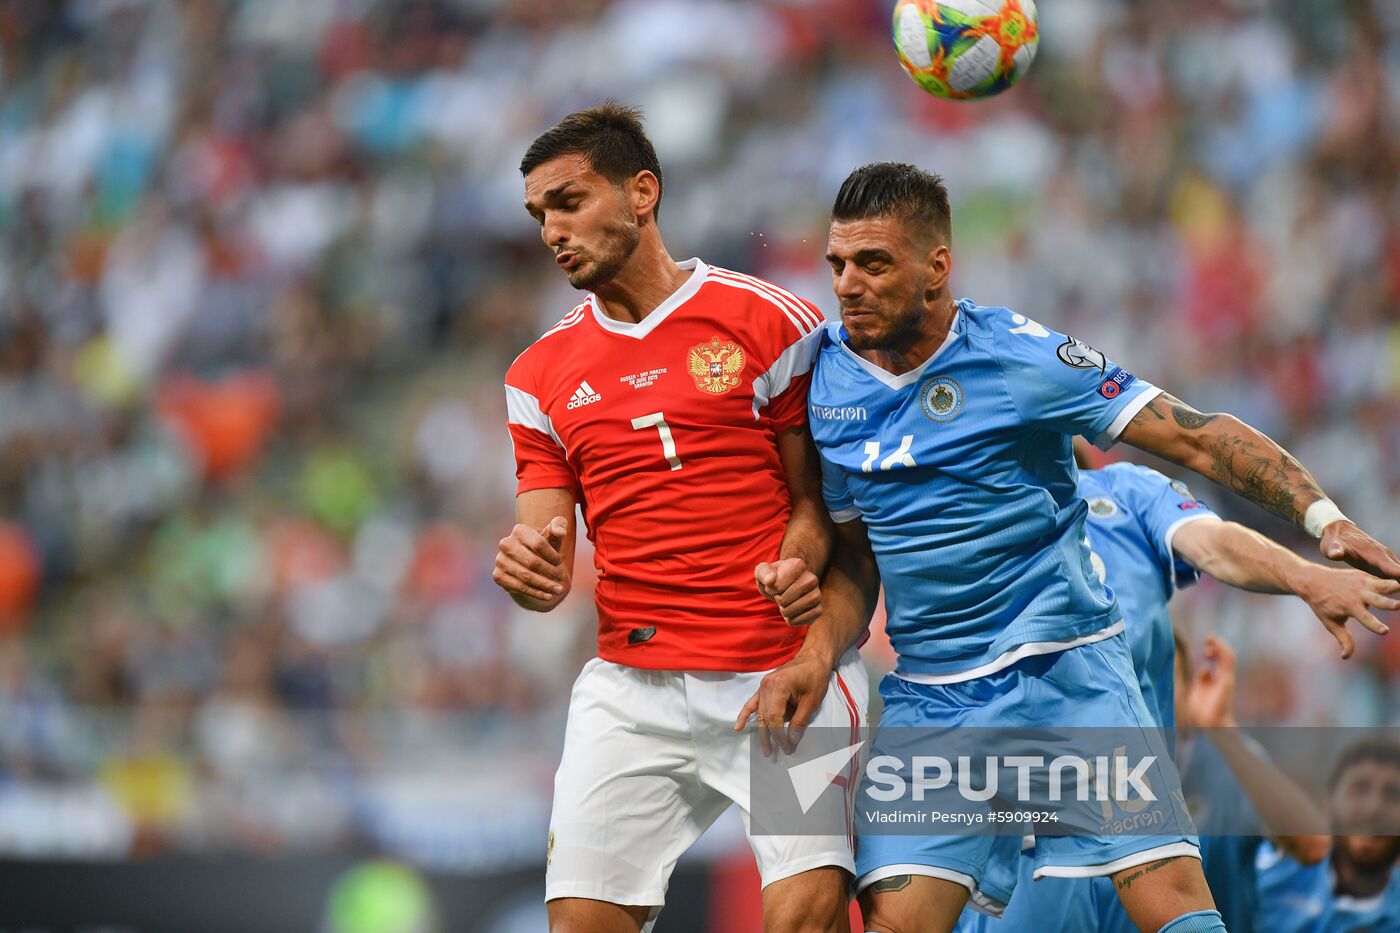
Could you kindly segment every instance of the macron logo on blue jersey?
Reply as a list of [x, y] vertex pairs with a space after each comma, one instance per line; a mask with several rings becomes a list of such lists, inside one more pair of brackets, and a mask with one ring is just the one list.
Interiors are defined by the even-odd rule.
[[815, 404], [810, 407], [814, 418], [832, 421], [863, 421], [868, 419], [867, 410], [860, 406], [836, 407], [821, 406]]

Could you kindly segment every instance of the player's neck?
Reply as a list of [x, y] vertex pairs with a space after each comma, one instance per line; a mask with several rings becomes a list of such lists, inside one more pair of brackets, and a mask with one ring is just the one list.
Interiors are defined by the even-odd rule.
[[672, 258], [657, 234], [644, 232], [643, 237], [625, 265], [613, 279], [595, 290], [601, 310], [612, 319], [629, 323], [639, 323], [679, 289], [689, 278], [693, 270], [682, 269]]
[[924, 315], [919, 329], [902, 346], [881, 350], [869, 351], [866, 355], [887, 371], [896, 376], [912, 371], [930, 359], [944, 344], [951, 328], [956, 310], [953, 300], [949, 297], [937, 299], [937, 304]]
[[1332, 865], [1336, 880], [1336, 893], [1358, 898], [1372, 897], [1382, 892], [1388, 886], [1393, 868], [1389, 863], [1373, 869], [1357, 866], [1347, 859], [1340, 849], [1334, 849]]

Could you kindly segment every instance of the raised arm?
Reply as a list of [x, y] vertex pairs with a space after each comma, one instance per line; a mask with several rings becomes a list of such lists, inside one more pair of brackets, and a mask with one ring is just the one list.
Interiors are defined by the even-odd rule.
[[1371, 609], [1396, 610], [1400, 603], [1390, 595], [1400, 592], [1400, 582], [1378, 578], [1360, 571], [1322, 566], [1307, 561], [1255, 531], [1236, 523], [1210, 520], [1190, 522], [1181, 526], [1172, 538], [1172, 551], [1197, 569], [1233, 587], [1262, 593], [1295, 595], [1305, 601], [1341, 647], [1343, 659], [1351, 656], [1355, 644], [1345, 624], [1353, 618], [1376, 634], [1385, 635], [1389, 628], [1375, 617]]
[[572, 490], [557, 488], [529, 490], [519, 494], [516, 501], [517, 523], [509, 534], [500, 540], [492, 578], [519, 605], [531, 611], [548, 612], [561, 603], [570, 591], [576, 536], [573, 518], [577, 501]]
[[1261, 755], [1239, 730], [1233, 714], [1233, 700], [1236, 681], [1236, 656], [1226, 643], [1213, 634], [1206, 638], [1202, 659], [1190, 684], [1184, 706], [1191, 725], [1206, 730], [1206, 735], [1219, 751], [1257, 812], [1265, 829], [1282, 849], [1304, 864], [1313, 864], [1325, 857], [1330, 848], [1325, 816], [1310, 796], [1288, 775]]
[[1212, 479], [1321, 539], [1321, 551], [1328, 559], [1342, 561], [1378, 577], [1400, 580], [1400, 557], [1344, 517], [1305, 468], [1271, 439], [1229, 414], [1202, 414], [1167, 393], [1161, 393], [1135, 414], [1118, 439]]

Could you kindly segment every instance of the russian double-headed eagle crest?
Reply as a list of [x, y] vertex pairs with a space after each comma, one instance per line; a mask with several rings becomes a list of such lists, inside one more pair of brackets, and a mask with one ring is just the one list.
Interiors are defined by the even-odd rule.
[[740, 384], [745, 360], [743, 349], [733, 342], [722, 342], [717, 336], [708, 343], [703, 343], [690, 348], [688, 355], [688, 368], [698, 388], [708, 393], [717, 395], [726, 393]]

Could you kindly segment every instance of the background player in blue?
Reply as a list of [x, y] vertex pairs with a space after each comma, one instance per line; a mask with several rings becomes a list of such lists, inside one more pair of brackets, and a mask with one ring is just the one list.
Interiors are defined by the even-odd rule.
[[[1087, 507], [1076, 493], [1070, 438], [1081, 433], [1108, 447], [1119, 438], [1217, 480], [1323, 538], [1323, 553], [1385, 578], [1400, 578], [1400, 558], [1340, 514], [1306, 470], [1266, 437], [1229, 415], [1204, 415], [1115, 365], [1096, 349], [1003, 308], [985, 308], [951, 297], [951, 216], [941, 180], [912, 166], [885, 163], [859, 168], [843, 183], [835, 204], [827, 251], [843, 319], [823, 336], [809, 398], [812, 431], [822, 457], [827, 498], [847, 553], [830, 572], [822, 609], [844, 619], [854, 636], [869, 599], [844, 597], [853, 590], [869, 593], [874, 581], [845, 586], [838, 579], [873, 555], [885, 586], [891, 639], [899, 655], [898, 670], [881, 685], [886, 706], [880, 724], [1151, 726], [1122, 633], [1122, 614], [1093, 572], [1082, 526]], [[857, 865], [867, 931], [949, 930], [984, 873], [992, 836], [897, 837], [873, 835], [861, 839]], [[1151, 873], [1119, 894], [1138, 927], [1180, 933], [1222, 929], [1189, 836], [1162, 843], [1146, 837], [1065, 836], [1037, 845], [1037, 874], [1068, 876], [1116, 875], [1150, 863]]]
[[1370, 614], [1373, 607], [1389, 605], [1388, 597], [1400, 591], [1400, 582], [1380, 579], [1363, 572], [1311, 563], [1240, 523], [1222, 521], [1203, 501], [1196, 499], [1185, 484], [1139, 464], [1117, 463], [1098, 470], [1080, 469], [1077, 490], [1088, 506], [1085, 525], [1094, 571], [1113, 591], [1123, 614], [1125, 630], [1140, 688], [1157, 724], [1169, 728], [1173, 725], [1174, 637], [1166, 604], [1177, 590], [1193, 585], [1203, 572], [1227, 585], [1255, 592], [1299, 596], [1338, 642], [1342, 658], [1350, 658], [1355, 644], [1345, 624], [1354, 617], [1380, 635], [1387, 629]]
[[1328, 809], [1336, 834], [1330, 854], [1319, 864], [1306, 865], [1265, 843], [1259, 852], [1256, 929], [1273, 933], [1395, 933], [1400, 930], [1400, 874], [1394, 869], [1400, 854], [1400, 746], [1386, 739], [1372, 739], [1354, 745], [1341, 754], [1329, 783]]
[[[1255, 855], [1265, 836], [1301, 863], [1314, 864], [1325, 857], [1329, 846], [1326, 817], [1311, 797], [1269, 760], [1267, 754], [1239, 728], [1233, 713], [1237, 661], [1232, 650], [1217, 636], [1207, 636], [1201, 656], [1195, 660], [1185, 643], [1178, 641], [1176, 656], [1176, 706], [1177, 758], [1189, 806], [1201, 830], [1203, 868], [1218, 907], [1233, 933], [1253, 933], [1255, 926], [1257, 898]], [[1120, 912], [1101, 911], [1101, 918], [1117, 919], [1117, 925], [1101, 922], [1101, 930], [1131, 933], [1132, 929]], [[1098, 903], [1107, 904], [1102, 891]]]
[[[1309, 796], [1237, 730], [1233, 714], [1235, 658], [1228, 646], [1214, 635], [1207, 637], [1200, 664], [1192, 664], [1188, 647], [1179, 640], [1176, 647], [1175, 721], [1179, 739], [1177, 753], [1187, 800], [1200, 828], [1203, 870], [1222, 918], [1232, 933], [1270, 929], [1255, 926], [1258, 898], [1254, 860], [1266, 834], [1272, 834], [1273, 844], [1300, 865], [1314, 865], [1328, 855], [1330, 837], [1299, 834], [1305, 826], [1312, 833], [1326, 833], [1326, 818]], [[965, 909], [957, 927], [958, 933], [1037, 933], [1045, 929], [1126, 933], [1135, 932], [1108, 878], [1030, 880], [1033, 861], [1023, 849], [1015, 888], [1000, 879], [984, 879], [984, 885], [1004, 887], [1011, 900], [1000, 920]], [[1134, 873], [1128, 873], [1124, 881], [1135, 884]]]
[[[1134, 667], [1144, 697], [1158, 724], [1170, 730], [1176, 720], [1176, 681], [1190, 672], [1189, 658], [1176, 650], [1167, 604], [1174, 591], [1195, 583], [1201, 570], [1232, 586], [1267, 593], [1293, 593], [1306, 601], [1348, 657], [1355, 647], [1345, 622], [1368, 609], [1372, 598], [1400, 589], [1400, 584], [1357, 571], [1309, 563], [1254, 531], [1232, 522], [1223, 522], [1182, 483], [1143, 466], [1121, 463], [1098, 470], [1080, 470], [1077, 489], [1088, 505], [1086, 528], [1094, 570], [1112, 589], [1122, 609]], [[1188, 738], [1178, 760], [1189, 804], [1201, 785], [1216, 807], [1192, 814], [1200, 828], [1204, 872], [1223, 919], [1234, 933], [1247, 929], [1251, 918], [1252, 851], [1240, 866], [1236, 842], [1214, 836], [1210, 818], [1228, 805], [1232, 827], [1242, 826], [1241, 812], [1254, 809], [1224, 760], [1208, 743], [1195, 743]], [[1133, 930], [1107, 879], [1046, 879], [1031, 885], [1032, 859], [1023, 852], [1013, 897], [1000, 923], [965, 912], [958, 929], [1003, 933], [1057, 929]], [[1228, 727], [1229, 691], [1233, 689], [1233, 657], [1221, 642], [1210, 639], [1191, 706], [1207, 711], [1191, 720], [1196, 726]], [[1285, 777], [1276, 775], [1273, 784], [1285, 784], [1283, 795], [1297, 826], [1297, 809], [1311, 804]], [[1250, 758], [1248, 764], [1255, 775], [1274, 770]], [[1231, 732], [1211, 732], [1224, 740]], [[1088, 462], [1078, 448], [1081, 465]]]

